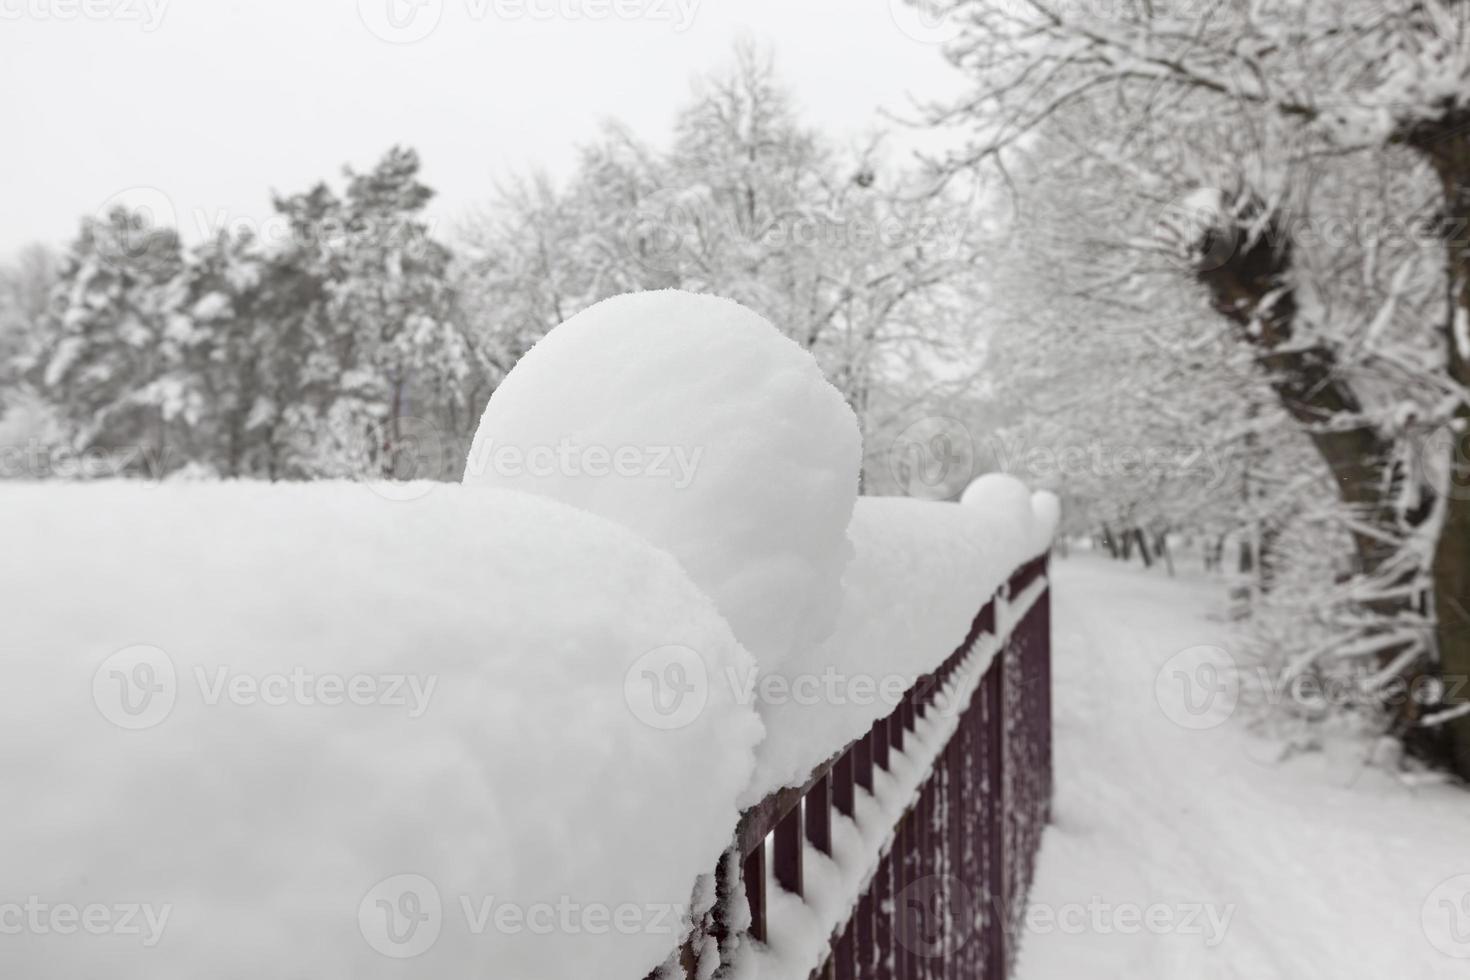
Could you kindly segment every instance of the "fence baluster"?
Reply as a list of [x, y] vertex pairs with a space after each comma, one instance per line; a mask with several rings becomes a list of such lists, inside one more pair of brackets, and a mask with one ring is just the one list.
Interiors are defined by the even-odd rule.
[[854, 925], [850, 920], [839, 938], [833, 958], [835, 962], [834, 980], [855, 980], [856, 974], [855, 970]]
[[745, 859], [742, 870], [742, 875], [749, 907], [751, 921], [749, 932], [752, 938], [763, 943], [767, 940], [766, 917], [766, 867], [765, 844], [762, 840]]
[[804, 844], [802, 822], [802, 808], [799, 804], [791, 810], [777, 825], [773, 835], [773, 871], [777, 884], [785, 890], [797, 896], [804, 895]]
[[874, 924], [874, 904], [872, 896], [872, 883], [860, 898], [855, 915], [857, 926], [856, 933], [857, 953], [855, 957], [857, 974], [863, 980], [868, 980], [874, 976], [873, 958], [875, 945]]
[[823, 775], [810, 789], [804, 801], [806, 829], [806, 836], [814, 848], [824, 855], [831, 856], [831, 814], [830, 789], [833, 777], [829, 773]]
[[843, 752], [837, 760], [830, 775], [832, 795], [832, 803], [838, 812], [850, 818], [854, 818], [854, 765], [855, 747]]
[[886, 771], [891, 771], [890, 762], [890, 739], [891, 717], [877, 720], [874, 725], [871, 733], [872, 739], [873, 761], [876, 766]]

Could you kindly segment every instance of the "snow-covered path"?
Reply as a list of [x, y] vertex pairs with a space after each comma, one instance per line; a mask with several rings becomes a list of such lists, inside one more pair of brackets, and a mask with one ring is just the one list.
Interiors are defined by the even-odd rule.
[[1470, 881], [1442, 884], [1470, 871], [1470, 794], [1442, 786], [1410, 788], [1355, 759], [1317, 755], [1282, 763], [1271, 761], [1270, 747], [1246, 731], [1243, 713], [1210, 730], [1190, 730], [1169, 720], [1181, 707], [1156, 694], [1158, 671], [1180, 650], [1210, 644], [1230, 649], [1231, 629], [1218, 614], [1223, 598], [1219, 585], [1204, 579], [1175, 579], [1086, 556], [1054, 562], [1057, 791], [1054, 825], [1046, 832], [1018, 974], [1019, 980], [1215, 980], [1445, 980], [1470, 978], [1470, 958], [1455, 958], [1435, 947], [1460, 938], [1470, 956]]

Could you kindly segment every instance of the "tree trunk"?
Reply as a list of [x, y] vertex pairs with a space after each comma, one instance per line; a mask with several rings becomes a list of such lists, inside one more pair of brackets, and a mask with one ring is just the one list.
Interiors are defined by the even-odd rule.
[[1134, 528], [1132, 532], [1132, 537], [1137, 546], [1145, 568], [1151, 568], [1153, 564], [1153, 558], [1150, 552], [1149, 546], [1143, 531], [1138, 528]]
[[1237, 571], [1241, 576], [1252, 575], [1255, 569], [1255, 557], [1251, 542], [1251, 538], [1243, 536], [1237, 543], [1238, 550]]
[[[1470, 704], [1470, 482], [1459, 486], [1460, 493], [1448, 499], [1444, 523], [1433, 560], [1435, 613], [1437, 620], [1436, 635], [1441, 671], [1447, 697], [1446, 710]], [[1447, 748], [1457, 772], [1470, 779], [1470, 715], [1462, 715], [1446, 723]]]
[[[1292, 259], [1290, 240], [1272, 219], [1267, 230], [1239, 244], [1221, 266], [1197, 270], [1196, 278], [1209, 289], [1214, 307], [1237, 327], [1239, 339], [1261, 351], [1258, 360], [1282, 408], [1301, 425], [1331, 473], [1342, 500], [1353, 507], [1360, 522], [1386, 532], [1391, 539], [1399, 533], [1394, 474], [1389, 473], [1394, 443], [1361, 418], [1362, 403], [1339, 371], [1335, 352], [1324, 346], [1299, 346], [1293, 343], [1297, 303], [1289, 284]], [[1378, 534], [1352, 532], [1360, 571], [1373, 573], [1395, 552]], [[1230, 218], [1237, 226], [1228, 232], [1238, 238], [1261, 218], [1263, 205], [1249, 197]], [[1357, 420], [1351, 429], [1342, 427], [1344, 420]]]
[[[1450, 293], [1450, 315], [1443, 329], [1449, 377], [1463, 389], [1470, 389], [1470, 105], [1457, 105], [1447, 98], [1442, 117], [1413, 119], [1400, 129], [1395, 140], [1413, 148], [1430, 163], [1441, 181], [1445, 201], [1441, 215]], [[1450, 474], [1444, 504], [1444, 518], [1432, 561], [1437, 652], [1449, 710], [1470, 703], [1470, 407], [1462, 400], [1450, 424]], [[1463, 715], [1445, 724], [1446, 751], [1459, 775], [1470, 780], [1470, 715]]]
[[[1293, 259], [1291, 239], [1259, 198], [1243, 193], [1210, 236], [1228, 235], [1229, 257], [1222, 264], [1196, 267], [1195, 278], [1209, 290], [1214, 308], [1236, 326], [1238, 339], [1258, 351], [1258, 360], [1281, 407], [1299, 424], [1329, 470], [1341, 500], [1351, 508], [1357, 527], [1350, 528], [1358, 572], [1371, 577], [1380, 572], [1397, 553], [1397, 544], [1430, 514], [1427, 506], [1405, 515], [1396, 507], [1404, 480], [1415, 478], [1395, 469], [1394, 441], [1364, 418], [1362, 401], [1339, 370], [1335, 350], [1323, 344], [1304, 345], [1294, 336], [1298, 307], [1290, 276]], [[1403, 588], [1400, 596], [1364, 603], [1381, 620], [1417, 619], [1415, 597]], [[1409, 698], [1395, 723], [1401, 733], [1416, 724], [1417, 703]], [[1250, 567], [1256, 588], [1266, 585], [1258, 539]], [[1381, 651], [1378, 663], [1386, 666], [1403, 655], [1404, 643]], [[1415, 574], [1411, 568], [1383, 586], [1406, 586]], [[1406, 666], [1407, 681], [1425, 668], [1422, 662]], [[1470, 739], [1469, 718], [1455, 736]], [[1426, 488], [1419, 499], [1432, 501], [1433, 493]], [[1456, 588], [1453, 576], [1444, 587]], [[1469, 742], [1464, 757], [1470, 762]]]

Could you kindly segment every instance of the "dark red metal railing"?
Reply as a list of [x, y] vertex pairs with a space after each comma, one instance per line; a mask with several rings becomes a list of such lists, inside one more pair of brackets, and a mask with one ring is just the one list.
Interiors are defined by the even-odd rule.
[[[848, 917], [831, 938], [825, 960], [813, 975], [823, 980], [1003, 980], [1009, 975], [1052, 793], [1052, 759], [1049, 586], [1010, 630], [894, 828]], [[767, 883], [803, 896], [806, 847], [831, 856], [833, 813], [854, 819], [858, 793], [874, 791], [874, 770], [887, 770], [950, 682], [967, 676], [977, 639], [997, 630], [994, 598], [977, 615], [966, 638], [935, 672], [918, 679], [895, 710], [813, 773], [804, 787], [781, 790], [745, 812], [732, 847], [716, 876], [716, 900], [680, 957], [686, 976], [708, 976], [729, 958], [737, 937], [767, 940]], [[1044, 556], [1018, 569], [1002, 593], [1016, 599], [1047, 572]]]

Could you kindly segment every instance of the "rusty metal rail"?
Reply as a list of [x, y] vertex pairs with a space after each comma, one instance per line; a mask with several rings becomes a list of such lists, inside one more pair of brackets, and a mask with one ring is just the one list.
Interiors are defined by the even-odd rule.
[[[1049, 588], [1047, 584], [1004, 640], [887, 839], [847, 917], [832, 936], [823, 964], [813, 975], [824, 980], [1002, 980], [1009, 975], [1024, 918], [1024, 904], [1052, 797], [1052, 744]], [[856, 819], [858, 793], [874, 793], [874, 772], [889, 769], [948, 685], [973, 677], [976, 640], [996, 631], [997, 607], [994, 597], [978, 613], [965, 640], [934, 673], [920, 677], [891, 714], [812, 773], [806, 785], [776, 792], [745, 813], [732, 848], [716, 875], [716, 902], [681, 955], [686, 976], [717, 976], [739, 940], [767, 941], [768, 887], [804, 896], [807, 848], [831, 856], [834, 819]], [[1007, 598], [1018, 597], [1048, 572], [1045, 556], [1020, 567], [1000, 593]]]

